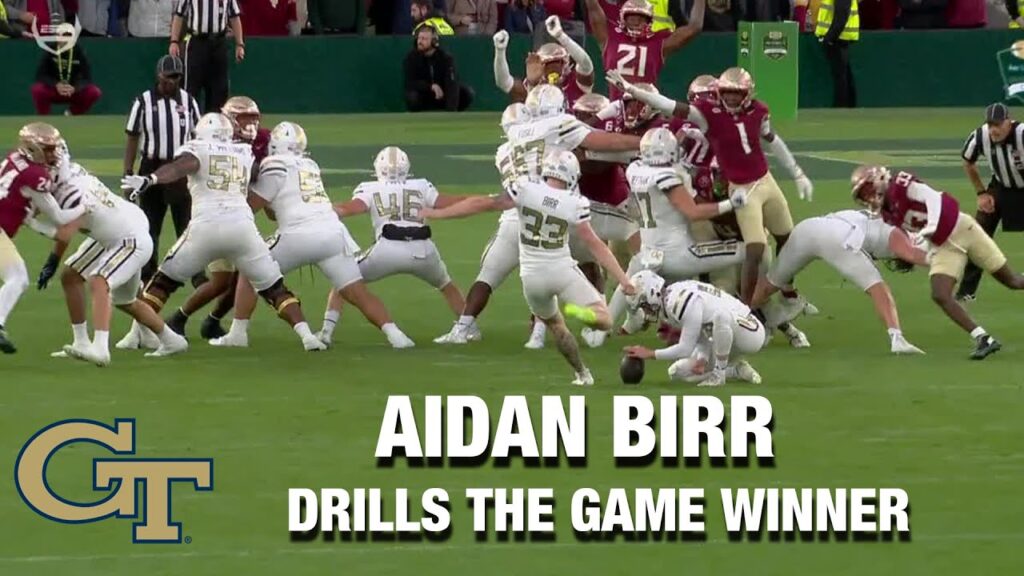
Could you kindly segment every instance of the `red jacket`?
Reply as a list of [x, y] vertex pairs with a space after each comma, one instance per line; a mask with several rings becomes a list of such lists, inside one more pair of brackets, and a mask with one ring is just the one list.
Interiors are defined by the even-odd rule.
[[289, 34], [288, 23], [297, 19], [295, 0], [239, 0], [243, 30], [246, 36], [285, 36]]

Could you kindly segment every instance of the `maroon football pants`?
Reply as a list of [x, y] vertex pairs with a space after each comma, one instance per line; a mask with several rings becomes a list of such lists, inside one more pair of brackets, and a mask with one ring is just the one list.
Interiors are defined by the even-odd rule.
[[86, 113], [102, 96], [101, 90], [95, 84], [90, 84], [79, 87], [70, 97], [61, 96], [58, 92], [55, 85], [50, 85], [42, 83], [36, 83], [32, 85], [31, 92], [38, 115], [48, 115], [53, 104], [68, 104], [71, 115], [78, 115]]

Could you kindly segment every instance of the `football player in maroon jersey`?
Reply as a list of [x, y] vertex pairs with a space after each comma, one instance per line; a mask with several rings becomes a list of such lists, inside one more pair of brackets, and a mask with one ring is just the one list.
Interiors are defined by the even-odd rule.
[[[620, 9], [620, 21], [615, 25], [610, 27], [604, 12], [597, 0], [586, 0], [588, 18], [592, 32], [601, 47], [605, 71], [617, 70], [626, 81], [655, 84], [667, 57], [687, 44], [702, 31], [706, 0], [696, 0], [689, 18], [689, 24], [670, 31], [651, 32], [654, 15], [653, 9], [647, 0], [625, 0]], [[610, 85], [609, 96], [613, 101], [622, 95], [621, 89]]]
[[745, 189], [748, 194], [747, 204], [735, 212], [746, 246], [746, 254], [741, 285], [741, 300], [749, 304], [760, 273], [760, 266], [767, 243], [766, 227], [781, 248], [793, 226], [787, 201], [770, 172], [761, 141], [765, 142], [769, 150], [791, 173], [801, 198], [810, 201], [813, 193], [813, 187], [784, 142], [770, 127], [768, 107], [761, 102], [752, 98], [753, 84], [750, 74], [741, 68], [729, 68], [715, 82], [716, 98], [696, 98], [693, 103], [679, 102], [658, 94], [641, 90], [613, 70], [608, 73], [608, 81], [667, 115], [688, 119], [703, 131], [731, 189]]
[[[61, 136], [57, 128], [45, 123], [35, 122], [22, 127], [19, 132], [19, 146], [0, 162], [0, 280], [3, 284], [0, 288], [0, 352], [10, 354], [16, 352], [16, 348], [9, 338], [5, 329], [7, 318], [29, 283], [27, 269], [12, 240], [24, 223], [36, 228], [32, 214], [38, 209], [53, 225], [62, 226], [78, 218], [86, 208], [80, 205], [70, 210], [62, 209], [51, 194], [53, 182], [50, 170], [57, 162]], [[52, 255], [47, 261], [38, 283], [43, 288], [56, 271], [60, 257]]]
[[586, 51], [562, 30], [559, 16], [549, 16], [545, 22], [546, 30], [558, 43], [545, 43], [534, 53], [530, 53], [526, 60], [526, 79], [514, 78], [510, 73], [506, 53], [509, 36], [505, 30], [497, 32], [493, 37], [495, 49], [494, 64], [495, 81], [498, 88], [509, 95], [511, 102], [524, 102], [530, 89], [542, 83], [548, 83], [561, 87], [569, 107], [581, 96], [591, 92], [594, 82], [594, 65]]
[[907, 172], [899, 172], [894, 175], [884, 166], [861, 166], [856, 169], [851, 177], [853, 199], [881, 217], [888, 224], [901, 228], [910, 235], [915, 245], [925, 247], [928, 251], [932, 299], [951, 319], [975, 339], [975, 349], [970, 358], [980, 360], [1001, 349], [1001, 344], [978, 325], [954, 298], [954, 288], [961, 277], [969, 260], [1007, 287], [1016, 290], [1024, 289], [1024, 277], [1011, 269], [1004, 254], [971, 216], [960, 211], [958, 202], [949, 194], [935, 190]]
[[[678, 118], [666, 118], [648, 104], [625, 93], [620, 99], [612, 102], [597, 114], [597, 127], [602, 127], [605, 131], [642, 136], [648, 131], [654, 128], [665, 127], [674, 133], [683, 127], [685, 120]], [[658, 93], [658, 89], [652, 84], [641, 83], [636, 85], [639, 89], [649, 92]]]
[[[167, 322], [176, 333], [184, 335], [189, 317], [215, 299], [218, 299], [214, 309], [203, 321], [201, 327], [201, 336], [205, 341], [222, 337], [227, 333], [220, 324], [222, 318], [226, 316], [233, 307], [238, 275], [228, 261], [218, 260], [208, 265], [209, 280], [197, 288]], [[257, 179], [261, 162], [268, 156], [271, 131], [260, 126], [261, 114], [257, 104], [253, 99], [245, 96], [232, 96], [223, 106], [221, 112], [235, 122], [236, 129], [235, 140], [241, 142], [247, 142], [251, 144], [255, 160], [251, 183]]]

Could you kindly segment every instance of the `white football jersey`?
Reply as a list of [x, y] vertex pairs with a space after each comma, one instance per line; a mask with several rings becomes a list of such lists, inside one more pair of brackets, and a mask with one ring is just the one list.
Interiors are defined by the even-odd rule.
[[[702, 325], [711, 323], [716, 313], [723, 311], [731, 314], [738, 319], [746, 319], [751, 313], [750, 308], [733, 296], [709, 284], [692, 280], [674, 283], [665, 288], [662, 313], [664, 320], [679, 330], [686, 322], [698, 322]], [[702, 306], [689, 307], [694, 299], [700, 299]], [[699, 318], [693, 316], [693, 310], [698, 308], [702, 310]], [[691, 314], [687, 315], [688, 310]]]
[[540, 180], [542, 159], [549, 153], [563, 151], [572, 151], [579, 147], [592, 129], [572, 115], [562, 114], [551, 117], [522, 123], [511, 126], [507, 132], [508, 141], [512, 148], [514, 169], [517, 177], [527, 177], [536, 181]]
[[628, 166], [626, 173], [630, 188], [631, 195], [639, 211], [639, 221], [642, 246], [655, 249], [670, 249], [681, 244], [687, 245], [692, 244], [689, 224], [685, 217], [672, 203], [668, 195], [669, 191], [678, 186], [683, 185], [689, 194], [694, 195], [689, 175], [678, 167], [670, 166], [653, 167], [636, 160]]
[[884, 259], [894, 257], [889, 247], [889, 239], [894, 227], [886, 223], [880, 218], [861, 210], [842, 210], [809, 220], [823, 219], [840, 220], [836, 224], [841, 227], [843, 222], [850, 227], [850, 234], [848, 235], [845, 248], [856, 250], [862, 250], [875, 258]]
[[575, 225], [590, 220], [590, 204], [586, 198], [569, 190], [556, 189], [542, 182], [534, 182], [526, 178], [516, 179], [508, 191], [517, 206], [520, 232], [520, 274], [542, 274], [553, 266], [574, 265], [569, 246], [569, 236]]
[[[512, 146], [507, 140], [498, 147], [495, 158], [495, 165], [500, 174], [502, 190], [506, 191], [509, 190], [516, 177], [512, 152]], [[515, 207], [502, 212], [498, 222], [515, 221], [518, 217], [518, 213]]]
[[259, 177], [253, 187], [253, 192], [269, 202], [271, 208], [275, 214], [279, 230], [284, 232], [293, 231], [304, 231], [312, 229], [338, 228], [340, 223], [322, 181], [320, 168], [316, 162], [309, 157], [294, 155], [273, 155], [268, 157], [261, 163]]
[[62, 209], [70, 209], [80, 205], [85, 206], [81, 231], [102, 245], [111, 245], [126, 238], [148, 234], [148, 219], [139, 207], [109, 190], [100, 180], [82, 171], [78, 171], [66, 182], [62, 182], [53, 195]]
[[199, 170], [188, 177], [188, 185], [192, 200], [192, 221], [200, 221], [242, 217], [254, 218], [247, 201], [248, 188], [254, 161], [251, 144], [245, 143], [226, 143], [191, 140], [183, 145], [175, 155], [189, 154], [197, 158], [201, 164]]
[[375, 232], [375, 237], [379, 238], [384, 225], [389, 224], [400, 226], [423, 226], [426, 222], [420, 215], [420, 210], [425, 207], [434, 207], [439, 194], [435, 186], [425, 179], [411, 179], [401, 183], [393, 183], [374, 181], [361, 183], [354, 191], [353, 198], [361, 200], [369, 209], [372, 219]]

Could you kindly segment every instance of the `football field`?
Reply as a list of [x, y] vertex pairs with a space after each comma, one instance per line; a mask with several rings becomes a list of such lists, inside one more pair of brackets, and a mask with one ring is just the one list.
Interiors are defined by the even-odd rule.
[[[1024, 298], [985, 279], [970, 312], [1005, 348], [982, 363], [968, 361], [973, 342], [931, 303], [926, 270], [901, 275], [882, 270], [896, 297], [905, 335], [928, 355], [895, 358], [868, 298], [820, 262], [798, 278], [798, 286], [822, 314], [798, 319], [813, 348], [795, 351], [780, 336], [750, 361], [765, 379], [762, 385], [729, 384], [700, 394], [762, 394], [774, 405], [774, 467], [662, 466], [616, 467], [611, 448], [612, 399], [615, 394], [669, 395], [698, 393], [695, 387], [667, 381], [667, 362], [649, 362], [642, 385], [627, 389], [618, 380], [619, 349], [627, 343], [657, 344], [654, 335], [612, 340], [601, 349], [583, 351], [597, 384], [586, 390], [571, 388], [572, 373], [550, 343], [545, 351], [525, 351], [528, 312], [515, 276], [498, 290], [480, 320], [484, 341], [455, 349], [431, 343], [453, 320], [440, 294], [413, 278], [393, 278], [371, 285], [418, 347], [398, 352], [354, 310], [346, 308], [330, 352], [306, 355], [294, 334], [261, 303], [250, 329], [250, 349], [215, 349], [198, 338], [199, 316], [191, 320], [189, 353], [160, 361], [117, 350], [108, 369], [48, 358], [71, 338], [59, 280], [44, 291], [28, 290], [6, 325], [20, 352], [0, 360], [0, 575], [268, 575], [634, 574], [658, 571], [697, 574], [945, 575], [1018, 573], [1022, 565], [1024, 439]], [[899, 487], [910, 495], [912, 536], [909, 541], [732, 541], [726, 536], [718, 498], [708, 498], [707, 538], [704, 542], [578, 539], [569, 522], [570, 496], [579, 488], [702, 487], [709, 494], [737, 487], [822, 488]], [[75, 525], [46, 520], [25, 505], [14, 485], [14, 465], [22, 446], [35, 432], [59, 420], [79, 418], [112, 424], [115, 418], [136, 418], [136, 456], [151, 458], [214, 458], [215, 490], [200, 493], [181, 483], [173, 489], [173, 511], [187, 544], [132, 545], [130, 519]], [[584, 394], [588, 407], [587, 467], [527, 466], [517, 458], [503, 468], [488, 460], [476, 466], [377, 466], [374, 450], [388, 394], [412, 395], [414, 402], [426, 395], [477, 395], [489, 402], [494, 426], [503, 395], [524, 394], [537, 409], [542, 395]], [[911, 171], [959, 198], [964, 212], [974, 213], [974, 194], [959, 163], [964, 137], [983, 119], [977, 109], [802, 111], [799, 121], [774, 123], [815, 185], [814, 202], [802, 203], [784, 170], [775, 169], [796, 220], [851, 206], [848, 176], [857, 163], [881, 163]], [[371, 177], [373, 155], [385, 144], [398, 144], [408, 151], [414, 175], [432, 180], [443, 194], [484, 194], [498, 191], [493, 156], [499, 134], [497, 114], [452, 115], [295, 116], [305, 129], [333, 200], [349, 198], [356, 183]], [[453, 532], [446, 541], [292, 540], [288, 532], [288, 488], [382, 488], [393, 510], [393, 488], [408, 488], [414, 505], [427, 487], [444, 487], [452, 496]], [[474, 538], [471, 512], [461, 494], [466, 487], [549, 487], [555, 489], [557, 537], [553, 541], [521, 542]], [[118, 117], [56, 118], [74, 157], [116, 189], [123, 155], [123, 119]], [[453, 277], [464, 291], [474, 281], [481, 252], [496, 226], [497, 214], [434, 224], [434, 237]], [[77, 443], [60, 450], [48, 464], [48, 481], [55, 494], [88, 503], [104, 497], [92, 489], [92, 460], [111, 455], [96, 445]], [[315, 331], [319, 328], [328, 289], [326, 280], [305, 270], [288, 277]], [[15, 239], [34, 279], [48, 252], [48, 241], [25, 228]], [[996, 238], [1015, 268], [1024, 270], [1024, 236], [1003, 234]], [[373, 241], [368, 217], [345, 221], [364, 249]], [[10, 149], [25, 118], [1, 118], [0, 129]], [[130, 322], [116, 314], [111, 337], [116, 342]], [[167, 310], [183, 301], [188, 288], [178, 291]], [[160, 252], [172, 244], [169, 220]], [[265, 127], [286, 118], [267, 117]]]

